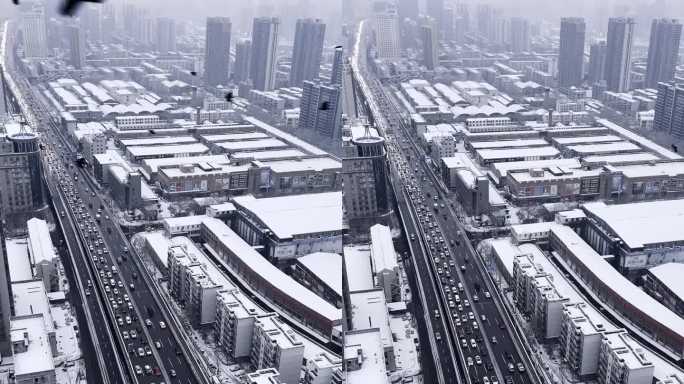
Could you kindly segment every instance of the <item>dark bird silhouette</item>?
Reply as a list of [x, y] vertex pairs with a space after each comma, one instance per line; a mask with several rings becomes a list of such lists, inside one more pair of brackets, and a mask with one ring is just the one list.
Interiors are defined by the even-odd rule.
[[232, 104], [233, 102], [234, 96], [232, 91], [230, 91], [225, 94], [225, 99], [227, 102]]
[[73, 16], [77, 9], [83, 2], [101, 3], [105, 0], [65, 0], [61, 8], [60, 9], [60, 13], [63, 15]]
[[154, 129], [150, 129], [147, 131], [151, 134], [156, 134], [156, 131]]
[[197, 72], [195, 71], [190, 71], [189, 73], [193, 76], [197, 76]]
[[329, 110], [330, 106], [330, 103], [327, 101], [325, 101], [321, 103], [318, 110], [325, 111]]
[[671, 143], [672, 150], [676, 153], [678, 153], [678, 147], [676, 145], [672, 144]]

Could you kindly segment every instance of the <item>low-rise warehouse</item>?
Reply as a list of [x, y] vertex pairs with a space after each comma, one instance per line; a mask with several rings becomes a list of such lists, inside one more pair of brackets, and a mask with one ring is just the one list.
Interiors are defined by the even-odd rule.
[[209, 152], [209, 148], [200, 143], [192, 143], [194, 144], [176, 145], [142, 146], [131, 146], [126, 149], [126, 154], [129, 159], [134, 162], [139, 162], [145, 159], [176, 157], [185, 157], [195, 155], [200, 155]]
[[587, 216], [589, 225], [585, 227], [584, 236], [589, 244], [601, 254], [613, 254], [616, 258], [616, 267], [629, 277], [636, 278], [646, 269], [659, 265], [671, 262], [684, 263], [684, 199], [677, 200], [664, 200], [626, 204], [607, 205], [603, 202], [586, 203], [583, 208]]
[[[342, 192], [317, 193], [265, 198], [256, 198], [252, 195], [238, 196], [232, 199], [240, 215], [235, 220], [233, 227], [249, 244], [262, 246], [264, 255], [273, 260], [285, 260], [315, 252], [327, 252], [342, 253], [342, 235], [346, 228], [342, 219]], [[306, 218], [305, 220], [292, 220], [297, 217]]]
[[484, 165], [500, 162], [525, 161], [552, 159], [557, 157], [561, 154], [557, 149], [551, 146], [546, 146], [544, 147], [506, 149], [482, 149], [476, 151], [476, 156], [479, 162]]

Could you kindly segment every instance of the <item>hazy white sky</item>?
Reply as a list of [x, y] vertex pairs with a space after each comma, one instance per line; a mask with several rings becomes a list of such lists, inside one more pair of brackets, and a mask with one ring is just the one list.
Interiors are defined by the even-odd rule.
[[[678, 17], [684, 15], [684, 1], [680, 0], [480, 0], [445, 0], [445, 4], [460, 2], [475, 4], [482, 2], [490, 3], [505, 10], [506, 14], [541, 18], [556, 19], [562, 16], [606, 17], [628, 13], [644, 16], [644, 12], [652, 13], [651, 17]], [[294, 15], [325, 18], [340, 17], [341, 1], [373, 1], [371, 0], [127, 0], [134, 3], [145, 4], [160, 15], [187, 18], [202, 19], [209, 15], [217, 15], [238, 18], [251, 14], [273, 12], [280, 15], [284, 12]], [[13, 14], [15, 8], [10, 0], [0, 0], [0, 17]], [[62, 0], [45, 0], [57, 8]], [[108, 2], [122, 3], [126, 0], [104, 0]], [[426, 0], [419, 0], [422, 4]]]

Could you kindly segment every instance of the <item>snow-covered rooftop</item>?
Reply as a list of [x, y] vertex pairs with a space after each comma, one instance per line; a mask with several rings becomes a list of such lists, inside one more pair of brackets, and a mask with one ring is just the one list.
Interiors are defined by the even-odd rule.
[[16, 282], [29, 280], [33, 279], [33, 272], [28, 249], [28, 239], [7, 239], [5, 242], [7, 254], [7, 262], [9, 270], [11, 282]]
[[37, 218], [33, 218], [27, 221], [28, 233], [28, 241], [29, 249], [33, 264], [39, 264], [45, 262], [52, 263], [57, 257], [51, 239], [49, 230], [46, 221]]
[[155, 156], [170, 155], [177, 156], [181, 154], [200, 154], [208, 152], [209, 150], [204, 144], [198, 143], [190, 143], [192, 144], [170, 145], [148, 146], [131, 146], [126, 149], [128, 153], [135, 158], [149, 156]]
[[622, 239], [629, 248], [635, 249], [662, 244], [684, 241], [684, 199], [677, 200], [663, 200], [623, 204], [607, 205], [603, 202], [592, 202], [582, 205], [585, 211], [599, 219], [618, 236]]
[[337, 253], [315, 252], [298, 258], [297, 262], [303, 265], [336, 292], [340, 295], [342, 294], [342, 257]]
[[626, 152], [633, 152], [638, 151], [642, 148], [632, 143], [624, 141], [619, 142], [596, 144], [571, 145], [566, 148], [582, 155], [593, 154], [602, 154]]
[[273, 265], [234, 232], [224, 223], [218, 219], [208, 218], [203, 223], [206, 228], [238, 258], [241, 259], [243, 264], [249, 266], [253, 272], [270, 282], [282, 292], [287, 295], [292, 299], [320, 314], [332, 322], [340, 321], [341, 317], [341, 310], [336, 308], [300, 284]]
[[345, 333], [345, 339], [344, 354], [345, 358], [352, 358], [357, 355], [361, 362], [360, 369], [354, 370], [345, 370], [347, 384], [365, 384], [369, 383], [378, 384], [388, 384], [389, 380], [387, 374], [384, 353], [385, 353], [382, 341], [380, 330], [376, 328], [355, 331], [350, 331]]
[[183, 144], [196, 143], [197, 141], [194, 137], [190, 136], [177, 136], [173, 137], [158, 137], [146, 138], [128, 139], [124, 139], [120, 140], [121, 144], [125, 147], [134, 146], [149, 146], [162, 145]]
[[257, 161], [255, 163], [256, 165], [261, 166], [270, 167], [275, 173], [281, 173], [311, 171], [322, 172], [320, 171], [342, 169], [342, 163], [330, 157], [318, 157], [316, 158], [295, 159], [287, 160], [279, 160]]
[[40, 315], [15, 318], [11, 321], [10, 339], [14, 343], [24, 342], [26, 350], [20, 353], [13, 353], [13, 369], [15, 377], [26, 377], [31, 374], [52, 371], [55, 369], [49, 337], [45, 325], [44, 317]]
[[[275, 235], [281, 239], [291, 238], [297, 235], [341, 231], [345, 228], [342, 218], [342, 192], [327, 192], [265, 198], [256, 198], [252, 195], [237, 196], [233, 198], [233, 203], [237, 206], [249, 211], [261, 220]], [[307, 218], [296, 220], [292, 218]]]
[[649, 271], [652, 274], [673, 293], [680, 299], [684, 301], [684, 280], [680, 280], [684, 275], [684, 263], [677, 263], [671, 262], [650, 268]]
[[346, 274], [348, 282], [349, 290], [351, 292], [359, 290], [365, 290], [374, 288], [371, 258], [371, 251], [369, 245], [349, 245], [344, 247], [345, 265]]
[[390, 228], [380, 224], [375, 224], [370, 228], [371, 242], [371, 252], [372, 260], [376, 273], [386, 270], [396, 270], [398, 267], [397, 258], [392, 239]]
[[470, 143], [470, 146], [475, 149], [498, 148], [518, 148], [531, 147], [548, 146], [549, 143], [543, 139], [520, 139], [516, 140], [508, 140], [486, 141], [482, 141], [474, 142]]
[[215, 143], [215, 145], [229, 152], [249, 150], [268, 149], [279, 148], [283, 148], [288, 147], [288, 144], [280, 140], [275, 138], [269, 137], [270, 138], [257, 139], [253, 140], [237, 141], [231, 141], [219, 142]]
[[613, 164], [630, 163], [632, 162], [637, 163], [641, 162], [645, 163], [658, 160], [660, 158], [650, 153], [645, 152], [641, 153], [634, 153], [611, 155], [600, 155], [588, 156], [583, 158], [583, 162], [588, 164], [597, 163]]
[[544, 147], [525, 148], [505, 149], [483, 149], [475, 151], [483, 160], [503, 160], [513, 158], [517, 158], [540, 157], [538, 156], [549, 157], [558, 156], [560, 152], [555, 148], [551, 146]]
[[349, 297], [349, 302], [351, 322], [351, 328], [356, 329], [379, 328], [383, 345], [388, 346], [392, 346], [392, 334], [390, 329], [388, 309], [383, 288], [369, 290], [350, 292]]
[[34, 280], [11, 284], [14, 306], [14, 316], [22, 316], [38, 314], [42, 314], [44, 319], [45, 326], [43, 327], [49, 332], [54, 331], [54, 324], [51, 313], [49, 301], [44, 284], [42, 280]]

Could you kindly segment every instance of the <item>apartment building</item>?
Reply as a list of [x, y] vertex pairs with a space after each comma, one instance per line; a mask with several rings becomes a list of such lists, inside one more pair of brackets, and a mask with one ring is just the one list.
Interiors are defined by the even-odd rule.
[[275, 368], [280, 374], [279, 379], [284, 383], [298, 383], [300, 379], [303, 355], [304, 355], [304, 343], [296, 333], [275, 314], [258, 317], [255, 321], [252, 342], [252, 348], [250, 354], [250, 363], [253, 369], [257, 370], [267, 368]]
[[257, 318], [267, 314], [260, 308], [246, 295], [238, 290], [222, 290], [218, 292], [216, 311], [215, 332], [217, 343], [224, 351], [227, 355], [236, 360], [244, 359], [249, 357], [252, 346], [254, 328]]
[[303, 384], [343, 384], [342, 361], [340, 358], [334, 357], [327, 353], [322, 353], [308, 360], [304, 369], [304, 379]]
[[604, 334], [612, 332], [624, 332], [615, 327], [602, 316], [599, 312], [589, 305], [583, 302], [565, 304], [562, 313], [562, 327], [559, 342], [562, 355], [572, 370], [582, 378], [595, 377], [598, 371], [599, 357]]
[[281, 381], [279, 373], [277, 369], [271, 368], [267, 368], [265, 369], [260, 369], [250, 373], [246, 374], [245, 380], [246, 384], [288, 384]]
[[85, 135], [81, 141], [82, 153], [85, 159], [89, 164], [93, 164], [94, 155], [99, 154], [104, 154], [107, 150], [107, 137], [103, 134], [99, 134]]
[[560, 337], [562, 326], [562, 314], [565, 304], [581, 301], [581, 296], [571, 287], [562, 274], [538, 248], [534, 247], [534, 253], [519, 255], [513, 259], [513, 285], [514, 298], [520, 311], [529, 315], [535, 331], [541, 339], [554, 339]]
[[217, 298], [219, 291], [235, 289], [234, 285], [219, 271], [217, 267], [200, 252], [190, 254], [185, 247], [173, 245], [168, 249], [168, 266], [169, 288], [171, 294], [177, 301], [193, 324], [200, 326], [212, 324], [216, 320], [217, 310]]
[[498, 210], [505, 209], [506, 203], [489, 179], [474, 163], [466, 153], [457, 153], [450, 157], [446, 157], [442, 158], [440, 167], [442, 179], [448, 188], [455, 191], [467, 213], [474, 215], [478, 215]]
[[652, 362], [647, 359], [643, 350], [632, 338], [627, 332], [606, 333], [602, 340], [599, 357], [597, 378], [599, 384], [648, 384], [652, 383], [655, 368]]

